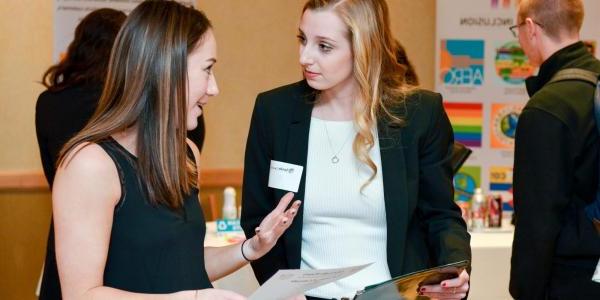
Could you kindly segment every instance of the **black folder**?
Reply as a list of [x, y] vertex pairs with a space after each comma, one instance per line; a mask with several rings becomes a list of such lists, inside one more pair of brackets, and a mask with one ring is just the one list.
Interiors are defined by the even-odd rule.
[[455, 278], [469, 265], [469, 261], [461, 261], [400, 276], [384, 282], [366, 287], [357, 293], [353, 300], [400, 300], [429, 299], [417, 294], [421, 286], [437, 284], [445, 280]]
[[453, 174], [456, 174], [472, 152], [472, 150], [468, 148], [464, 145], [458, 142], [454, 142], [453, 147], [453, 151], [451, 157], [451, 161], [453, 172]]

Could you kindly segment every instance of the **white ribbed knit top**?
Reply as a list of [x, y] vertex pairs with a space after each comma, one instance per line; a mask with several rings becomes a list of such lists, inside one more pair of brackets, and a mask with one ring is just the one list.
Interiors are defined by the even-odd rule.
[[[374, 264], [355, 274], [336, 282], [308, 291], [307, 295], [324, 298], [353, 297], [357, 291], [365, 286], [391, 279], [387, 261], [386, 240], [387, 236], [380, 150], [378, 138], [370, 152], [370, 156], [378, 168], [377, 177], [361, 192], [361, 187], [371, 175], [372, 171], [354, 156], [352, 146], [356, 131], [353, 121], [326, 121], [312, 117], [310, 129], [306, 170], [306, 187], [305, 191], [301, 256], [301, 269], [318, 269], [335, 268], [370, 263]], [[331, 160], [335, 154], [340, 161], [335, 165]], [[377, 131], [374, 127], [373, 132], [377, 138]]]

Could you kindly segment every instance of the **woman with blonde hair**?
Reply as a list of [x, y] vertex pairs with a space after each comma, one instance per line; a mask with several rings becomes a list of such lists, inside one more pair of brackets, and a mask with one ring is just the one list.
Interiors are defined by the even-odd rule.
[[[470, 259], [469, 235], [459, 209], [453, 201], [452, 173], [450, 161], [453, 139], [452, 128], [443, 109], [441, 95], [413, 87], [406, 80], [406, 66], [398, 62], [398, 45], [391, 34], [388, 7], [384, 0], [309, 0], [304, 7], [298, 32], [300, 63], [304, 76], [302, 81], [259, 94], [254, 109], [246, 149], [243, 192], [242, 226], [249, 234], [269, 212], [285, 192], [267, 187], [271, 161], [279, 161], [305, 167], [296, 196], [305, 202], [291, 226], [268, 254], [251, 264], [261, 284], [278, 270], [291, 268], [320, 269], [372, 263], [368, 268], [337, 282], [308, 291], [306, 295], [310, 299], [351, 298], [359, 289], [400, 275], [443, 264]], [[455, 278], [420, 288], [420, 294], [438, 299], [464, 299], [469, 288], [469, 276], [465, 270]]]
[[292, 199], [292, 193], [285, 194], [276, 209], [265, 217], [250, 238], [239, 244], [216, 248], [204, 247], [205, 221], [198, 200], [197, 163], [190, 154], [199, 152], [192, 142], [186, 142], [186, 131], [195, 128], [203, 107], [218, 90], [212, 69], [217, 59], [215, 38], [209, 21], [202, 12], [171, 1], [144, 1], [131, 12], [115, 40], [104, 88], [97, 109], [86, 127], [65, 145], [58, 160], [59, 165], [53, 187], [53, 206], [57, 262], [63, 298], [70, 299], [244, 299], [235, 293], [212, 288], [211, 282], [232, 272], [269, 251], [293, 218], [300, 203], [295, 202], [286, 210]]

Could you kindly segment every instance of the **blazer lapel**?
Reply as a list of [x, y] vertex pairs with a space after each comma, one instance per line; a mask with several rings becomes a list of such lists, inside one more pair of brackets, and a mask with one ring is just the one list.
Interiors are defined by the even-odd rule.
[[[285, 162], [303, 166], [304, 170], [301, 179], [298, 191], [295, 195], [294, 199], [304, 200], [306, 176], [306, 167], [310, 126], [310, 121], [312, 112], [314, 97], [311, 93], [311, 89], [307, 86], [306, 82], [303, 82], [303, 91], [295, 95], [293, 101], [294, 108], [293, 113], [289, 127], [286, 149], [286, 160]], [[304, 205], [301, 205], [296, 217], [284, 236], [284, 240], [287, 256], [288, 266], [295, 269], [300, 267], [301, 253], [301, 241], [303, 218], [303, 209]], [[277, 192], [278, 199], [283, 196], [286, 192], [278, 190]]]
[[397, 276], [402, 274], [402, 269], [406, 239], [406, 232], [408, 224], [408, 208], [407, 199], [408, 201], [406, 166], [404, 154], [405, 147], [402, 142], [402, 129], [388, 124], [387, 122], [380, 121], [378, 124], [378, 130], [380, 147], [386, 216], [387, 230], [387, 247], [388, 265], [392, 276]]

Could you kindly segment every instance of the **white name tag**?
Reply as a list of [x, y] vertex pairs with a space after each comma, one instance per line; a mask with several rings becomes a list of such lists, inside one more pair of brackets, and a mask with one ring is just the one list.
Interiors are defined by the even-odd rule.
[[595, 271], [592, 278], [592, 281], [599, 283], [600, 283], [600, 260], [599, 260]]
[[279, 161], [271, 160], [269, 176], [268, 186], [272, 188], [284, 190], [289, 191], [296, 193], [298, 191], [301, 178], [303, 170], [303, 166], [291, 164]]

